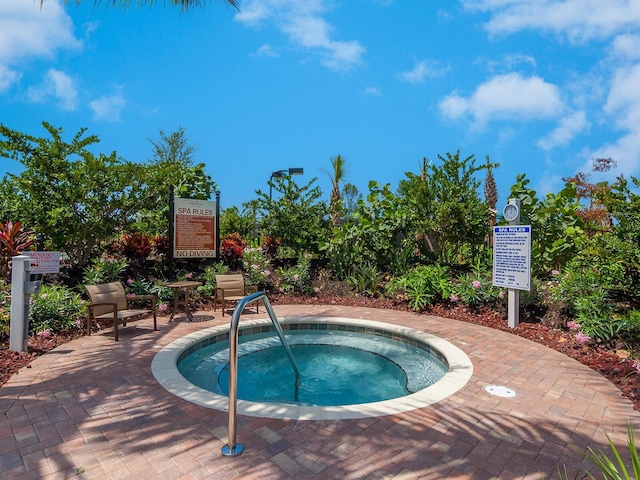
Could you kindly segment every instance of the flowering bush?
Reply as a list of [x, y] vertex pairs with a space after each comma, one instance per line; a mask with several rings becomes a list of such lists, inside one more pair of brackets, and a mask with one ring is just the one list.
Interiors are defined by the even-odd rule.
[[279, 268], [277, 272], [279, 278], [278, 285], [278, 291], [282, 293], [310, 293], [314, 290], [311, 285], [310, 264], [311, 255], [304, 255], [299, 258], [295, 267], [289, 268]]
[[267, 286], [273, 283], [273, 270], [269, 261], [262, 248], [245, 248], [243, 252], [242, 261], [246, 277], [246, 283], [250, 285], [257, 285], [261, 284]]
[[[30, 308], [30, 333], [48, 332], [49, 334], [72, 328], [78, 328], [82, 325], [81, 320], [87, 313], [87, 308], [86, 303], [79, 294], [63, 286], [49, 286], [43, 285], [39, 293], [32, 296], [32, 300]], [[46, 333], [41, 333], [41, 335], [46, 335]]]
[[[469, 306], [476, 307], [485, 304], [495, 302], [504, 297], [504, 293], [498, 288], [493, 286], [491, 281], [481, 279], [472, 274], [465, 274], [454, 281], [452, 297], [456, 298], [464, 304]], [[502, 297], [500, 295], [502, 292]]]

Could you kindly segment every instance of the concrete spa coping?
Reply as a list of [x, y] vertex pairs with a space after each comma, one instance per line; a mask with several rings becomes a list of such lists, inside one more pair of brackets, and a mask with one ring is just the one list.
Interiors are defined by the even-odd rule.
[[[378, 402], [337, 406], [304, 406], [291, 404], [254, 402], [237, 399], [237, 413], [241, 415], [281, 419], [304, 420], [329, 420], [352, 419], [390, 415], [409, 411], [425, 407], [442, 400], [459, 390], [469, 381], [473, 372], [473, 366], [468, 356], [460, 349], [444, 339], [425, 332], [405, 327], [362, 319], [305, 316], [303, 317], [288, 317], [279, 319], [285, 331], [293, 325], [314, 324], [326, 324], [334, 329], [338, 326], [372, 329], [388, 333], [391, 337], [400, 336], [426, 344], [441, 354], [449, 365], [449, 369], [442, 379], [422, 390], [402, 397]], [[210, 392], [191, 383], [179, 372], [177, 366], [181, 356], [188, 349], [210, 337], [228, 333], [229, 325], [220, 325], [189, 334], [172, 342], [156, 354], [151, 365], [152, 372], [157, 381], [171, 393], [183, 399], [201, 406], [222, 411], [228, 411], [228, 397]], [[239, 330], [246, 333], [272, 324], [269, 318], [251, 320], [243, 320], [239, 325]]]

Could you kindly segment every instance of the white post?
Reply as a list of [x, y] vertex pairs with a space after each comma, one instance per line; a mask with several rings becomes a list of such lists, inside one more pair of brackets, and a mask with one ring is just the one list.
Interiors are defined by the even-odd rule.
[[[520, 303], [519, 290], [515, 289], [508, 289], [508, 326], [513, 329], [519, 325], [520, 311]], [[515, 205], [517, 208], [517, 214], [516, 218], [509, 220], [509, 225], [520, 225], [520, 213], [521, 199], [512, 198], [508, 200], [509, 204]]]
[[30, 298], [27, 292], [27, 283], [29, 280], [29, 275], [31, 263], [30, 257], [25, 255], [12, 257], [12, 279], [11, 298], [10, 321], [10, 350], [17, 351], [27, 351], [27, 342], [29, 323], [29, 302]]
[[508, 289], [508, 326], [513, 329], [519, 325], [520, 300], [519, 295], [519, 290], [513, 289]]

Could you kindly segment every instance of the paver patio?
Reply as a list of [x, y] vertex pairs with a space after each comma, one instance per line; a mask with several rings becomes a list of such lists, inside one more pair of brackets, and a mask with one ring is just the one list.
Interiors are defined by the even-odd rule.
[[[391, 479], [533, 479], [557, 477], [558, 465], [565, 465], [570, 478], [584, 478], [583, 472], [591, 467], [574, 448], [605, 449], [607, 433], [621, 449], [626, 450], [626, 431], [628, 423], [640, 432], [640, 415], [611, 382], [579, 363], [548, 348], [508, 333], [447, 319], [404, 312], [337, 306], [273, 306], [278, 317], [315, 315], [367, 319], [406, 326], [442, 337], [465, 351], [475, 366], [470, 382], [453, 395], [433, 405], [402, 414], [354, 420], [302, 421], [239, 416], [237, 437], [246, 449], [240, 457], [226, 458], [220, 452], [227, 439], [228, 413], [194, 405], [171, 394], [157, 383], [151, 372], [152, 356], [171, 341], [196, 330], [229, 322], [231, 317], [212, 312], [196, 312], [196, 322], [168, 321], [168, 317], [159, 317], [159, 332], [152, 331], [152, 319], [135, 322], [120, 330], [120, 341], [116, 343], [109, 331], [77, 339], [40, 357], [0, 387], [0, 478], [15, 479], [195, 479], [204, 478], [227, 479], [354, 479], [358, 478]], [[504, 386], [516, 392], [515, 398], [492, 396], [484, 388], [490, 385]], [[247, 312], [242, 318], [267, 318], [262, 307], [259, 314]]]

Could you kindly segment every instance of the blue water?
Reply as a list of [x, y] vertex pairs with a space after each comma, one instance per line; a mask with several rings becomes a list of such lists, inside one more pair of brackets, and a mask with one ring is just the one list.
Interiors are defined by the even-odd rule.
[[[272, 402], [322, 406], [359, 404], [387, 400], [404, 396], [427, 387], [442, 378], [448, 368], [430, 353], [404, 343], [384, 338], [347, 332], [327, 331], [313, 333], [308, 332], [286, 335], [301, 375], [297, 392], [294, 372], [284, 349], [277, 338], [272, 334], [242, 337], [243, 342], [239, 347], [238, 370], [238, 399], [259, 402]], [[182, 360], [178, 367], [181, 373], [193, 384], [219, 394], [228, 395], [228, 342], [199, 349]]]

